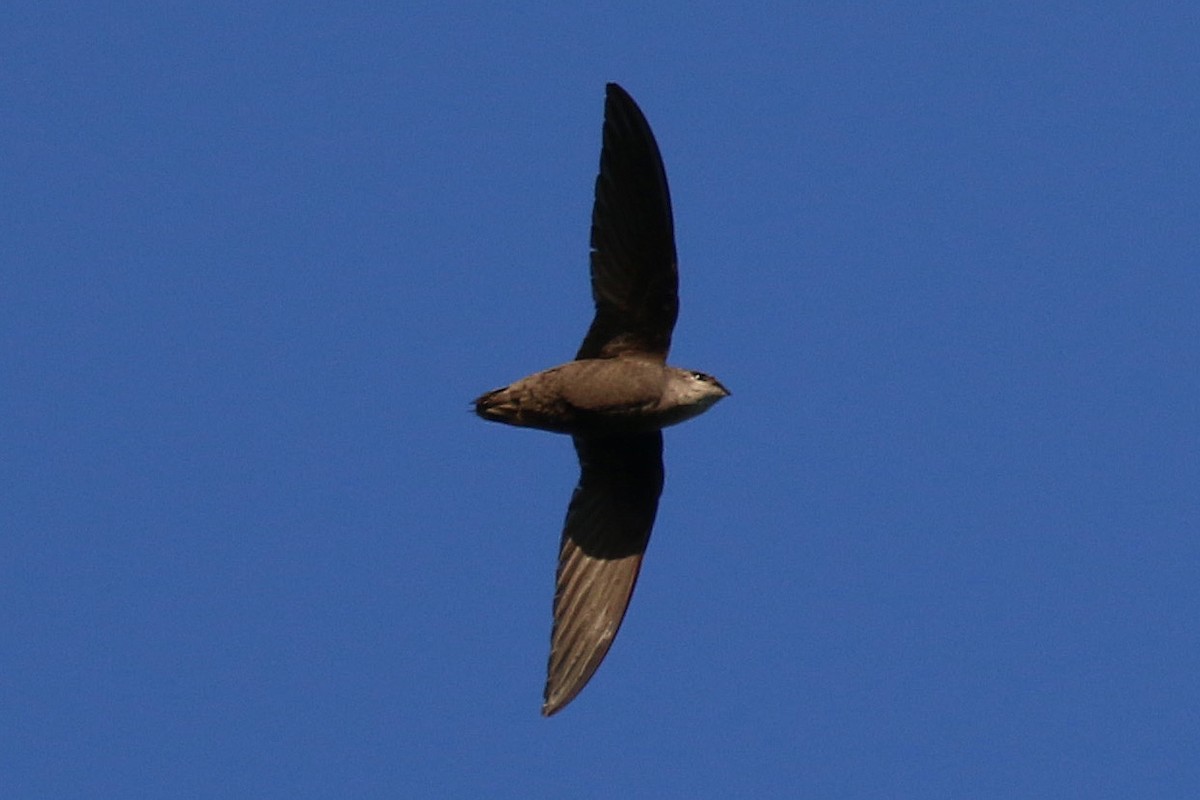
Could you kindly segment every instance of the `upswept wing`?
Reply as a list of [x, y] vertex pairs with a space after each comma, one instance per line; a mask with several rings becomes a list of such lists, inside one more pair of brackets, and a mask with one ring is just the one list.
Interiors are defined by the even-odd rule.
[[678, 273], [670, 197], [662, 159], [650, 126], [632, 98], [616, 83], [607, 84], [600, 169], [596, 181], [591, 230], [591, 282], [596, 314], [575, 359], [606, 358], [635, 354], [665, 361], [678, 311]]

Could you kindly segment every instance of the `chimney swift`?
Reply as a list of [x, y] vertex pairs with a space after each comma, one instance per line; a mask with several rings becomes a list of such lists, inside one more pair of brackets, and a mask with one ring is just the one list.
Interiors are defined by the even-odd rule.
[[542, 712], [547, 717], [562, 709], [584, 688], [606, 655], [626, 613], [654, 521], [664, 478], [661, 429], [699, 415], [730, 393], [717, 379], [704, 373], [668, 366], [665, 362], [678, 312], [676, 252], [668, 184], [657, 144], [644, 115], [627, 92], [615, 83], [607, 84], [602, 145], [592, 216], [590, 272], [595, 315], [574, 360], [532, 375], [475, 399], [475, 412], [484, 419], [571, 435], [582, 472], [567, 509], [558, 559], [549, 663]]

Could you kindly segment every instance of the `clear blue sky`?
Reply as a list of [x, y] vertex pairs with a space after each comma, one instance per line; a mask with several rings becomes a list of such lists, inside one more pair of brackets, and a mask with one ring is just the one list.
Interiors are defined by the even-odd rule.
[[[1193, 3], [954, 4], [730, 6], [726, 4], [386, 4], [55, 4], [11, 2], [0, 15], [0, 795], [6, 798], [783, 797], [858, 798], [1197, 798], [1200, 788], [1200, 21]], [[566, 438], [487, 424], [468, 413], [474, 395], [572, 357], [590, 318], [586, 241], [606, 80], [626, 86], [657, 132], [673, 192], [681, 270], [681, 309], [672, 362], [718, 375], [734, 396], [666, 437], [667, 485], [644, 570], [622, 634], [590, 687], [557, 718], [539, 717], [558, 532], [578, 468]]]

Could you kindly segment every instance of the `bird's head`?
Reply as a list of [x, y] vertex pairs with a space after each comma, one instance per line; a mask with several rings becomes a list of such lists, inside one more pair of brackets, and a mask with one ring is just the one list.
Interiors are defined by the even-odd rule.
[[702, 372], [677, 368], [671, 368], [671, 374], [664, 396], [664, 405], [682, 412], [678, 422], [696, 416], [705, 411], [720, 400], [730, 395], [729, 390], [715, 377]]

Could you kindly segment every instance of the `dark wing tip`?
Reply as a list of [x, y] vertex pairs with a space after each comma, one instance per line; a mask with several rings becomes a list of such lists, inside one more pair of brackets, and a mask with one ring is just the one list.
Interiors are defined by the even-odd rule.
[[615, 96], [623, 99], [632, 102], [632, 98], [622, 86], [615, 82], [608, 82], [606, 85], [606, 97], [611, 97]]

